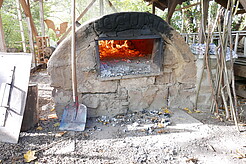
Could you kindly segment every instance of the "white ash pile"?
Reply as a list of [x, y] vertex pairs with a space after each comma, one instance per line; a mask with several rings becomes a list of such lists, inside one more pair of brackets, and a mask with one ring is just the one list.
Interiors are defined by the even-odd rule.
[[[165, 131], [165, 127], [171, 124], [171, 119], [170, 121], [171, 116], [169, 111], [166, 109], [164, 110], [157, 110], [151, 111], [143, 110], [139, 112], [137, 112], [126, 114], [117, 115], [117, 116], [110, 118], [106, 116], [102, 116], [97, 118], [96, 121], [103, 124], [104, 125], [110, 125], [114, 127], [117, 126], [126, 127], [126, 129], [124, 129], [124, 132], [133, 131], [138, 131], [145, 132], [148, 134], [164, 133]], [[96, 127], [94, 127], [94, 129], [101, 130]]]

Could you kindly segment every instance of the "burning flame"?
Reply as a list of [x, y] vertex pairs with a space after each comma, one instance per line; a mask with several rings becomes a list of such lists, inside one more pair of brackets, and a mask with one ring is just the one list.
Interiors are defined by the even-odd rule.
[[130, 59], [136, 57], [140, 57], [144, 56], [141, 52], [137, 50], [131, 41], [127, 40], [100, 40], [99, 43], [99, 48], [100, 58], [101, 60], [106, 59], [115, 59], [119, 58]]

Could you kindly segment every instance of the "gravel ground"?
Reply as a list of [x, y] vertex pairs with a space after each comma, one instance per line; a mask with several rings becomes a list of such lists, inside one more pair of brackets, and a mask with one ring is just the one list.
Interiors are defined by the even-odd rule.
[[117, 163], [123, 164], [152, 163], [162, 163], [173, 164], [188, 163], [209, 164], [216, 163], [241, 164], [246, 163], [246, 130], [245, 126], [240, 126], [241, 133], [237, 132], [235, 126], [230, 122], [221, 122], [221, 120], [216, 118], [208, 112], [188, 114], [183, 109], [173, 109], [168, 111], [161, 109], [154, 111], [143, 111], [136, 113], [130, 113], [109, 118], [103, 116], [99, 118], [88, 118], [85, 132], [68, 132], [58, 131], [59, 120], [54, 117], [49, 117], [53, 114], [55, 114], [54, 105], [51, 98], [51, 93], [52, 89], [49, 85], [49, 79], [45, 70], [31, 75], [31, 82], [39, 82], [39, 92], [40, 120], [37, 126], [26, 132], [21, 132], [18, 144], [0, 143], [0, 163], [25, 163], [24, 154], [30, 150], [35, 151], [36, 159], [29, 163], [78, 163], [106, 164]]

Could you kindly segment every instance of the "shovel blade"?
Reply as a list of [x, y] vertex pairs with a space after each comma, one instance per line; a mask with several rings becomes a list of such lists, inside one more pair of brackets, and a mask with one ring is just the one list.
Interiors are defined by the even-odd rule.
[[86, 121], [87, 111], [87, 107], [85, 105], [81, 104], [80, 103], [78, 109], [76, 112], [76, 107], [74, 104], [73, 106], [69, 105], [64, 109], [64, 111], [60, 125], [59, 130], [68, 131], [84, 131], [85, 129]]

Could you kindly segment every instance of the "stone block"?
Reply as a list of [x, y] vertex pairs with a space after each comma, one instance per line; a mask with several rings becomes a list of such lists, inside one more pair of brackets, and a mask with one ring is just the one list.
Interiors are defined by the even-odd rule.
[[157, 92], [153, 101], [150, 105], [149, 109], [154, 110], [156, 110], [164, 107], [165, 109], [168, 105], [168, 87], [163, 85], [159, 85], [158, 88], [159, 86], [159, 90]]
[[119, 87], [117, 91], [116, 99], [123, 100], [127, 100], [128, 98], [128, 90], [127, 92], [126, 88]]
[[128, 99], [130, 104], [129, 105], [129, 110], [134, 111], [140, 111], [144, 109], [156, 109], [167, 106], [167, 102], [165, 98], [167, 97], [167, 88], [165, 88], [162, 86], [156, 86], [152, 85], [145, 88], [132, 89], [128, 91], [129, 98]]
[[[96, 55], [95, 46], [95, 42], [91, 43], [89, 47], [87, 47], [84, 49], [80, 50], [80, 51], [77, 56], [77, 69], [78, 75], [80, 71], [88, 71], [88, 72], [92, 70], [95, 70], [96, 68]], [[88, 55], [89, 54], [91, 55]]]
[[162, 73], [164, 74], [156, 77], [156, 81], [155, 84], [160, 85], [166, 84], [171, 82], [171, 73]]
[[78, 72], [77, 80], [78, 82], [78, 92], [83, 93], [109, 93], [116, 92], [118, 86], [118, 82], [117, 80], [113, 81], [101, 81], [97, 79], [97, 74], [93, 72]]
[[73, 101], [72, 98], [72, 91], [70, 90], [71, 91], [66, 91], [60, 88], [54, 88], [52, 92], [52, 95], [55, 105], [56, 112], [59, 119], [61, 119], [65, 106], [66, 106]]
[[130, 89], [128, 92], [129, 97], [128, 99], [130, 104], [129, 105], [129, 110], [132, 111], [140, 111], [149, 107], [149, 104], [143, 100], [143, 92], [145, 92], [140, 89]]
[[63, 66], [64, 67], [49, 67], [49, 74], [53, 74], [52, 75], [50, 78], [51, 84], [50, 84], [52, 87], [61, 88], [65, 90], [68, 90], [72, 88], [71, 71], [71, 67], [67, 67]]
[[[107, 116], [112, 117], [118, 114], [122, 113], [126, 113], [128, 109], [128, 105], [129, 103], [125, 100], [118, 100], [114, 98], [116, 98], [116, 94], [114, 93], [110, 93], [106, 94], [88, 94], [82, 95], [82, 101], [88, 108], [88, 117], [96, 117], [104, 115]], [[96, 102], [93, 102], [94, 101]]]
[[85, 104], [88, 108], [94, 108], [95, 109], [99, 107], [100, 101], [99, 97], [97, 96], [95, 96], [90, 94], [86, 94], [82, 97], [82, 101], [84, 105]]
[[164, 54], [164, 68], [166, 67], [171, 68], [169, 67], [173, 68], [177, 66], [175, 64], [179, 63], [178, 62], [174, 54], [176, 52], [173, 52], [172, 48], [173, 50], [173, 48], [169, 46], [165, 46], [164, 49], [163, 56]]
[[196, 87], [195, 83], [184, 83], [180, 84], [181, 91], [182, 90], [186, 90], [195, 89]]
[[155, 82], [155, 77], [142, 77], [142, 78], [126, 79], [121, 79], [120, 81], [120, 85], [121, 87], [125, 87], [128, 90], [132, 88], [136, 88], [147, 87], [149, 85], [153, 85]]
[[176, 72], [175, 71], [176, 75], [177, 81], [181, 83], [195, 83], [196, 81], [196, 68], [195, 70], [196, 66], [195, 63], [192, 62], [184, 64], [182, 69], [180, 70], [182, 71]]

